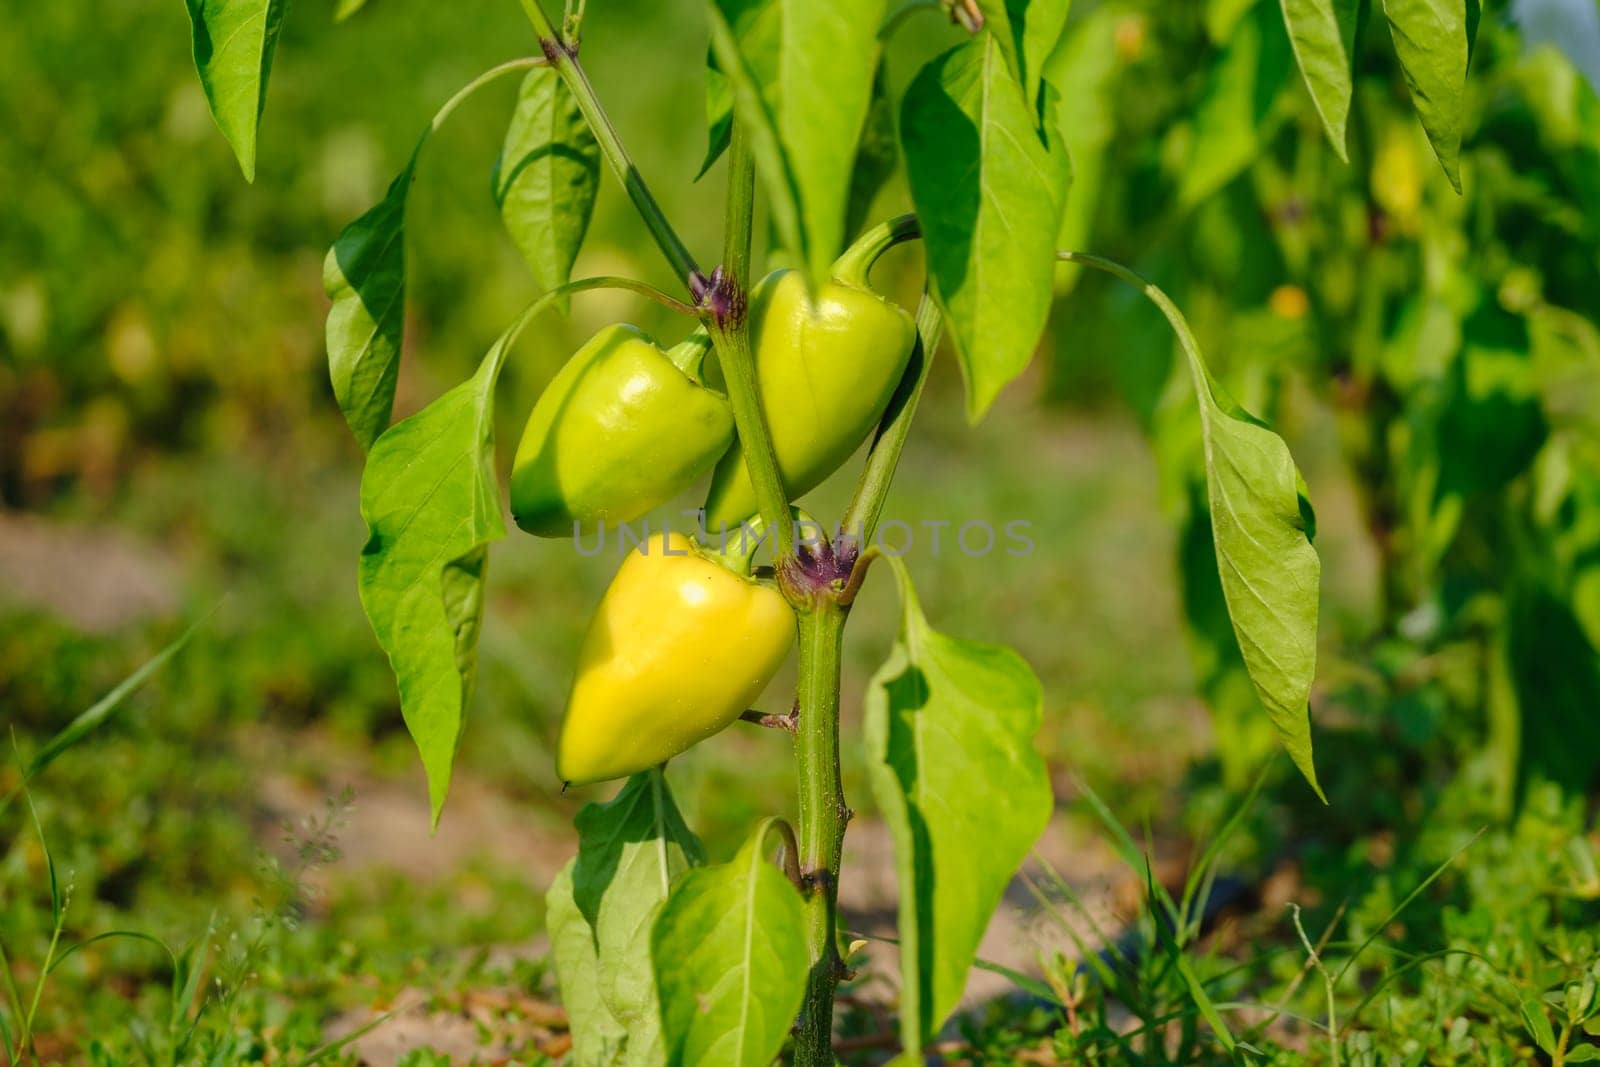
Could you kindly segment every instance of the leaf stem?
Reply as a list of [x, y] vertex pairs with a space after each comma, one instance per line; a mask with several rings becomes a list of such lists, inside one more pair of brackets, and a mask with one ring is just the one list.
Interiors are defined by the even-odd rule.
[[456, 108], [479, 89], [507, 73], [550, 65], [545, 56], [529, 56], [510, 60], [487, 69], [465, 85], [449, 98], [437, 111], [430, 123], [428, 133], [435, 133], [450, 116]]
[[925, 291], [916, 314], [917, 342], [904, 375], [882, 419], [852, 500], [841, 524], [842, 531], [856, 540], [858, 550], [870, 545], [916, 411], [942, 331], [942, 316], [935, 302]]
[[845, 828], [851, 814], [844, 801], [839, 764], [840, 655], [847, 608], [826, 596], [800, 614], [799, 718], [796, 744], [799, 796], [799, 859], [805, 887], [806, 932], [812, 963], [794, 1043], [795, 1067], [832, 1067], [834, 1061], [831, 1042], [834, 993], [844, 969], [837, 945], [836, 922], [837, 887]]
[[728, 153], [728, 177], [723, 264], [715, 271], [702, 300], [702, 312], [716, 347], [743, 452], [764, 524], [776, 533], [778, 563], [794, 558], [796, 547], [794, 525], [760, 395], [748, 325], [749, 269], [754, 209], [754, 162], [743, 123], [735, 121]]
[[629, 156], [616, 129], [603, 107], [576, 55], [576, 44], [563, 39], [537, 0], [520, 0], [523, 9], [538, 35], [546, 58], [557, 71], [575, 98], [608, 163], [679, 279], [687, 286], [699, 272], [695, 260], [673, 228]]

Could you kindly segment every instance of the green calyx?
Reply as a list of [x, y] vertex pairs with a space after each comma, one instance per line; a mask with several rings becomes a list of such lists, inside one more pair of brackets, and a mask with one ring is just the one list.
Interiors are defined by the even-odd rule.
[[603, 523], [619, 524], [632, 521], [687, 489], [726, 452], [733, 438], [733, 417], [725, 398], [700, 384], [697, 374], [710, 340], [698, 331], [672, 350], [663, 350], [635, 326], [618, 324], [600, 330], [570, 358], [542, 394], [529, 417], [514, 462], [510, 491], [511, 513], [520, 528], [539, 536], [564, 537]]
[[[758, 386], [787, 496], [792, 501], [817, 486], [843, 464], [877, 426], [906, 368], [915, 340], [915, 323], [906, 310], [880, 296], [866, 285], [866, 272], [884, 249], [917, 235], [914, 219], [889, 223], [867, 234], [835, 263], [833, 280], [809, 295], [802, 275], [788, 271], [774, 271], [752, 289], [749, 307], [749, 325]], [[707, 530], [731, 529], [759, 509], [741, 445], [736, 441], [716, 467], [706, 505]]]

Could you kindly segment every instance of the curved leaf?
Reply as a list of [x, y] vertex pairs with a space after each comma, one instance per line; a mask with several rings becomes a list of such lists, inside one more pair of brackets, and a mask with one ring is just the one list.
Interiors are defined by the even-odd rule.
[[1050, 114], [1041, 140], [1033, 114], [1007, 67], [993, 36], [985, 33], [944, 53], [922, 69], [906, 92], [901, 112], [901, 137], [913, 199], [922, 226], [933, 290], [948, 320], [967, 383], [967, 414], [975, 422], [986, 412], [1001, 389], [1025, 369], [1045, 325], [1052, 296], [1055, 237], [1059, 229], [1071, 169]]
[[1330, 140], [1341, 160], [1347, 162], [1346, 129], [1353, 88], [1354, 45], [1359, 11], [1359, 0], [1281, 0], [1283, 17], [1295, 56], [1308, 90]]
[[669, 1065], [717, 1064], [732, 1067], [767, 1067], [779, 1053], [803, 1001], [810, 962], [805, 935], [803, 902], [798, 892], [766, 857], [764, 842], [776, 820], [765, 820], [731, 863], [692, 870], [679, 879], [654, 923], [651, 946]]
[[994, 36], [1029, 104], [1037, 105], [1045, 61], [1055, 49], [1065, 27], [1070, 8], [1070, 0], [977, 0], [988, 30]]
[[193, 59], [213, 118], [234, 151], [247, 182], [255, 177], [257, 132], [268, 80], [288, 0], [185, 0], [191, 24]]
[[337, 402], [360, 445], [369, 450], [390, 424], [402, 349], [405, 302], [404, 210], [420, 152], [427, 138], [425, 133], [380, 202], [342, 230], [327, 254], [324, 266], [324, 287], [332, 303], [325, 324], [330, 377]]
[[1459, 168], [1459, 154], [1465, 116], [1465, 87], [1471, 47], [1469, 16], [1475, 0], [1383, 0], [1383, 8], [1413, 104], [1442, 168], [1458, 194], [1462, 189]]
[[872, 791], [894, 838], [900, 898], [901, 1040], [906, 1049], [922, 1049], [958, 1002], [984, 932], [1008, 883], [1048, 823], [1053, 801], [1047, 770], [1031, 742], [1040, 725], [1042, 695], [1038, 681], [1022, 658], [1009, 648], [952, 638], [930, 628], [901, 560], [886, 556], [898, 579], [904, 609], [899, 640], [871, 682], [867, 696], [865, 729]]
[[574, 97], [554, 67], [538, 67], [528, 73], [521, 84], [518, 100], [493, 176], [493, 191], [507, 230], [542, 288], [550, 290], [569, 282], [572, 269], [590, 222], [599, 182], [600, 154], [596, 139], [586, 123]]
[[437, 825], [475, 676], [477, 639], [481, 619], [488, 544], [506, 534], [493, 469], [493, 394], [505, 354], [531, 316], [544, 305], [541, 299], [491, 347], [474, 376], [381, 435], [369, 453], [361, 484], [361, 513], [370, 531], [358, 567], [361, 600], [379, 642], [387, 653], [398, 682], [402, 714], [421, 755], [428, 781], [433, 821]]

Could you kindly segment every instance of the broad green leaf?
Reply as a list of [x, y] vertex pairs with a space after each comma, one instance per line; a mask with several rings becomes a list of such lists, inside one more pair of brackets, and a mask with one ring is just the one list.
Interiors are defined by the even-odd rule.
[[942, 54], [919, 72], [905, 94], [901, 116], [901, 138], [914, 204], [922, 224], [932, 287], [949, 324], [967, 383], [967, 415], [974, 423], [986, 412], [1001, 389], [1026, 368], [1045, 325], [1052, 296], [1055, 245], [1071, 168], [1050, 114], [1042, 137], [992, 35], [985, 33]]
[[1207, 494], [1219, 576], [1231, 623], [1253, 685], [1288, 754], [1321, 798], [1312, 757], [1308, 699], [1315, 672], [1320, 561], [1311, 543], [1315, 523], [1301, 476], [1283, 440], [1237, 405], [1209, 373], [1189, 325], [1172, 300], [1158, 288], [1119, 267], [1112, 272], [1139, 286], [1169, 321], [1184, 352], [1199, 405]]
[[1341, 160], [1347, 161], [1346, 128], [1353, 88], [1354, 45], [1359, 11], [1359, 0], [1281, 0], [1283, 16], [1297, 63], [1328, 136]]
[[1223, 52], [1212, 69], [1196, 113], [1192, 148], [1178, 191], [1181, 202], [1190, 206], [1214, 193], [1248, 167], [1260, 151], [1262, 128], [1290, 74], [1291, 53], [1282, 22], [1270, 3], [1263, 1], [1236, 25]]
[[[1114, 41], [1123, 13], [1113, 8], [1099, 8], [1077, 24], [1044, 66], [1044, 78], [1058, 91], [1060, 99], [1056, 126], [1073, 170], [1057, 240], [1058, 246], [1072, 249], [1089, 247], [1099, 197], [1106, 150], [1115, 132], [1115, 105], [1113, 93], [1122, 67]], [[1071, 289], [1081, 270], [1077, 264], [1063, 263], [1056, 269], [1061, 293]]]
[[949, 637], [928, 626], [902, 561], [886, 556], [899, 582], [903, 607], [900, 638], [870, 684], [866, 702], [865, 731], [871, 789], [894, 839], [900, 899], [901, 1041], [906, 1050], [922, 1049], [958, 1002], [985, 929], [1011, 878], [1047, 825], [1054, 804], [1048, 774], [1032, 743], [1041, 721], [1041, 686], [1025, 662], [1012, 649]]
[[842, 245], [856, 144], [866, 119], [879, 50], [876, 36], [886, 0], [706, 0], [712, 11], [712, 52], [731, 85], [735, 112], [750, 133], [753, 156], [772, 197], [774, 215], [783, 241], [806, 266], [812, 281], [821, 281]]
[[1465, 89], [1472, 39], [1468, 29], [1471, 0], [1383, 0], [1383, 8], [1401, 67], [1417, 114], [1441, 165], [1455, 190], [1460, 193], [1459, 153], [1465, 118]]
[[324, 287], [331, 301], [325, 327], [330, 376], [335, 397], [360, 445], [368, 451], [390, 425], [402, 347], [405, 303], [405, 248], [404, 221], [407, 196], [426, 135], [425, 133], [381, 201], [343, 229], [328, 252], [324, 266]]
[[258, 127], [287, 0], [186, 0], [192, 31], [193, 59], [210, 109], [219, 128], [234, 151], [246, 180], [254, 182]]
[[553, 289], [570, 281], [571, 271], [590, 222], [599, 181], [600, 154], [598, 144], [559, 73], [549, 67], [532, 68], [522, 82], [516, 107], [493, 176], [493, 189], [505, 226], [542, 288]]
[[595, 932], [574, 899], [573, 874], [577, 861], [575, 857], [559, 873], [546, 894], [546, 923], [562, 1004], [566, 1012], [572, 1041], [571, 1062], [574, 1067], [620, 1067], [625, 1061], [628, 1031], [613, 1015], [600, 994]]
[[370, 531], [358, 567], [361, 600], [379, 642], [388, 655], [398, 683], [402, 713], [426, 769], [434, 824], [444, 801], [476, 669], [476, 645], [481, 619], [488, 544], [506, 534], [493, 467], [493, 400], [496, 381], [507, 352], [528, 321], [551, 300], [546, 296], [529, 308], [492, 347], [472, 377], [383, 434], [369, 452], [361, 486], [361, 513]]
[[611, 1014], [628, 1032], [626, 1061], [631, 1064], [655, 1064], [663, 1061], [660, 1022], [650, 955], [651, 924], [679, 876], [704, 859], [700, 844], [684, 822], [658, 769], [631, 776], [622, 790], [608, 803], [587, 805], [576, 818], [581, 847], [572, 874], [572, 891], [577, 907], [592, 930], [598, 958], [598, 993]]
[[1060, 39], [1069, 14], [1070, 0], [978, 0], [989, 32], [993, 34], [1028, 102], [1036, 106], [1045, 63]]
[[655, 920], [651, 943], [669, 1066], [715, 1064], [730, 1067], [768, 1067], [778, 1054], [802, 1005], [810, 962], [805, 932], [803, 903], [799, 893], [768, 859], [766, 841], [776, 820], [765, 820], [731, 863], [691, 870], [674, 885], [670, 898]]

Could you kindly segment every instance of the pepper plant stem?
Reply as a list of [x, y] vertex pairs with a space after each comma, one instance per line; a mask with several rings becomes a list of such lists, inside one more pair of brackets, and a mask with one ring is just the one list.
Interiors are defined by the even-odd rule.
[[799, 613], [800, 667], [798, 685], [799, 713], [796, 737], [799, 803], [798, 833], [800, 865], [805, 886], [806, 932], [812, 963], [794, 1043], [795, 1067], [833, 1067], [832, 1028], [834, 994], [844, 969], [837, 947], [836, 916], [837, 889], [845, 828], [850, 815], [844, 799], [839, 766], [840, 657], [847, 607], [825, 594]]
[[728, 185], [723, 263], [707, 297], [704, 317], [718, 354], [736, 426], [765, 528], [776, 531], [778, 563], [795, 558], [794, 527], [759, 391], [748, 326], [749, 265], [754, 206], [754, 163], [742, 124], [735, 122], [728, 153]]
[[539, 37], [542, 50], [575, 98], [607, 161], [678, 277], [686, 285], [699, 273], [695, 260], [673, 228], [626, 151], [617, 132], [577, 58], [575, 42], [564, 40], [537, 0], [520, 0], [524, 11]]

